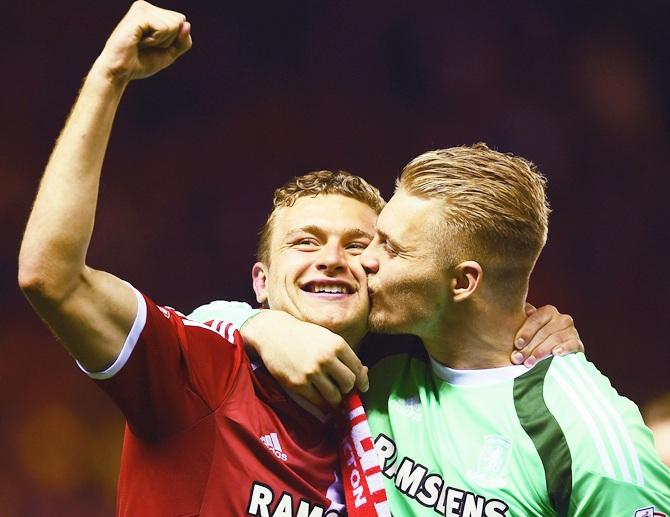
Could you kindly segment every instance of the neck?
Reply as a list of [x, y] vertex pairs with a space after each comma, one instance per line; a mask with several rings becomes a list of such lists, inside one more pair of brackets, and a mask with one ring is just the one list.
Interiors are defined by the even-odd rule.
[[515, 335], [526, 318], [521, 304], [512, 310], [506, 310], [481, 303], [474, 302], [453, 305], [449, 315], [442, 320], [434, 333], [421, 337], [428, 352], [438, 362], [455, 369], [481, 369], [508, 366], [513, 364], [510, 359]]
[[354, 328], [352, 329], [328, 329], [330, 330], [338, 335], [347, 342], [354, 352], [358, 351], [360, 343], [367, 333], [367, 328]]

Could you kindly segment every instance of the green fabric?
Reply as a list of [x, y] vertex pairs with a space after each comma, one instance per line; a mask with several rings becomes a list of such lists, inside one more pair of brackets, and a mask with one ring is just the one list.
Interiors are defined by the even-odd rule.
[[[651, 432], [644, 425], [637, 407], [630, 401], [618, 395], [604, 376], [581, 353], [543, 361], [530, 371], [518, 366], [475, 372], [465, 372], [463, 377], [478, 380], [468, 384], [448, 383], [440, 368], [424, 358], [400, 354], [383, 359], [370, 369], [370, 390], [363, 396], [385, 479], [391, 509], [396, 517], [446, 515], [450, 517], [545, 516], [559, 515], [640, 517], [660, 512], [670, 515], [670, 470], [661, 463], [654, 449]], [[201, 322], [211, 319], [235, 320], [238, 327], [257, 312], [249, 308], [210, 304], [190, 315]]]
[[513, 391], [515, 407], [520, 423], [535, 445], [543, 465], [550, 500], [558, 515], [563, 517], [568, 515], [569, 503], [572, 485], [572, 462], [569, 448], [563, 432], [558, 423], [547, 407], [543, 395], [544, 379], [551, 363], [551, 358], [540, 363], [527, 374], [515, 379]]
[[647, 507], [663, 513], [670, 513], [670, 470], [661, 464], [654, 450], [649, 430], [645, 427], [636, 406], [615, 392], [605, 377], [580, 354], [540, 362], [534, 369], [513, 378], [496, 380], [495, 375], [519, 373], [516, 367], [475, 372], [475, 383], [452, 384], [440, 377], [438, 368], [431, 363], [403, 355], [386, 358], [370, 371], [370, 390], [364, 397], [371, 428], [380, 455], [391, 506], [395, 515], [552, 516], [641, 516]]
[[191, 313], [187, 316], [189, 319], [203, 323], [213, 320], [224, 320], [233, 324], [237, 329], [241, 329], [246, 322], [254, 316], [262, 311], [259, 309], [254, 309], [248, 304], [244, 302], [226, 301], [218, 300], [205, 305], [198, 307]]

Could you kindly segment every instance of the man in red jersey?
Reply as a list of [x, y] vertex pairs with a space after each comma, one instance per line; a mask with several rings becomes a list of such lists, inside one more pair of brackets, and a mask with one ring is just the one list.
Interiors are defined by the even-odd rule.
[[[229, 516], [270, 514], [315, 516], [341, 515], [336, 487], [337, 455], [330, 423], [292, 402], [263, 372], [253, 373], [239, 334], [230, 324], [216, 329], [186, 320], [171, 308], [160, 307], [118, 277], [87, 267], [85, 260], [94, 221], [102, 163], [115, 114], [125, 88], [133, 80], [147, 77], [170, 65], [191, 47], [190, 25], [183, 15], [140, 1], [134, 3], [109, 38], [92, 67], [46, 167], [24, 237], [19, 260], [19, 283], [34, 307], [82, 368], [118, 403], [127, 420], [118, 497], [118, 515], [164, 516], [171, 515]], [[367, 293], [364, 288], [341, 317], [352, 321], [350, 339], [364, 331], [367, 314]], [[368, 234], [373, 232], [376, 211], [361, 203], [357, 209], [370, 212]], [[353, 285], [365, 278], [359, 265], [359, 277], [351, 279]]]
[[[298, 404], [270, 378], [264, 368], [253, 365], [244, 352], [239, 332], [230, 324], [203, 325], [188, 320], [172, 309], [158, 306], [119, 277], [87, 267], [86, 255], [93, 228], [102, 163], [115, 114], [126, 87], [132, 80], [147, 77], [170, 65], [191, 47], [190, 26], [183, 15], [136, 1], [111, 35], [91, 69], [47, 165], [26, 230], [20, 254], [19, 282], [31, 303], [83, 369], [117, 402], [127, 420], [119, 487], [118, 514], [143, 516], [188, 515], [218, 516], [255, 515], [335, 516], [343, 512], [337, 488], [336, 443], [326, 416], [306, 403]], [[293, 313], [326, 325], [354, 347], [365, 333], [368, 308], [366, 276], [356, 257], [370, 241], [381, 201], [376, 190], [360, 180], [355, 189], [372, 194], [370, 200], [340, 192], [316, 198], [302, 197], [273, 221], [273, 229], [293, 235], [292, 246], [271, 261], [281, 270], [268, 281], [284, 280], [273, 287]], [[364, 383], [364, 369], [348, 346], [340, 355], [342, 375], [332, 372], [342, 392]], [[314, 242], [298, 232], [316, 233], [330, 244], [316, 253], [307, 253]], [[317, 316], [314, 304], [327, 304], [328, 315]], [[311, 299], [309, 303], [296, 302], [303, 294]]]

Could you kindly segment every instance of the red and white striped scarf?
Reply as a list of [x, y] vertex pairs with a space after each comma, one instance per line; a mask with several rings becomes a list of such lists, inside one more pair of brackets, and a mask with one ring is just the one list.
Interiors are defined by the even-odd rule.
[[340, 433], [339, 455], [347, 512], [349, 517], [390, 517], [391, 515], [384, 486], [383, 476], [364, 409], [359, 394], [355, 391], [344, 397], [339, 425]]

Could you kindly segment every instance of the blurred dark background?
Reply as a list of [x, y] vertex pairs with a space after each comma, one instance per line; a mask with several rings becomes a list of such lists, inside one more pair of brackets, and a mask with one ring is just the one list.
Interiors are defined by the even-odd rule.
[[[670, 71], [669, 42], [670, 3], [653, 0], [642, 2], [467, 2], [410, 2], [294, 1], [283, 2], [169, 1], [161, 5], [187, 13], [193, 25], [194, 48], [173, 67], [150, 79], [131, 85], [123, 101], [106, 161], [98, 218], [88, 262], [131, 281], [157, 301], [186, 311], [214, 298], [253, 300], [250, 279], [256, 234], [270, 206], [272, 189], [292, 176], [320, 168], [344, 169], [366, 176], [388, 196], [402, 166], [422, 151], [484, 140], [492, 146], [532, 158], [549, 179], [553, 214], [548, 245], [536, 269], [530, 300], [537, 305], [551, 303], [574, 316], [589, 356], [623, 394], [641, 405], [670, 387], [667, 302], [670, 297], [669, 252]], [[42, 170], [85, 73], [129, 4], [125, 2], [26, 2], [4, 3], [0, 140], [0, 219], [3, 231], [0, 258], [1, 345], [0, 380], [0, 516], [112, 516], [123, 419], [112, 404], [83, 375], [32, 312], [16, 285], [16, 262], [20, 238]]]

